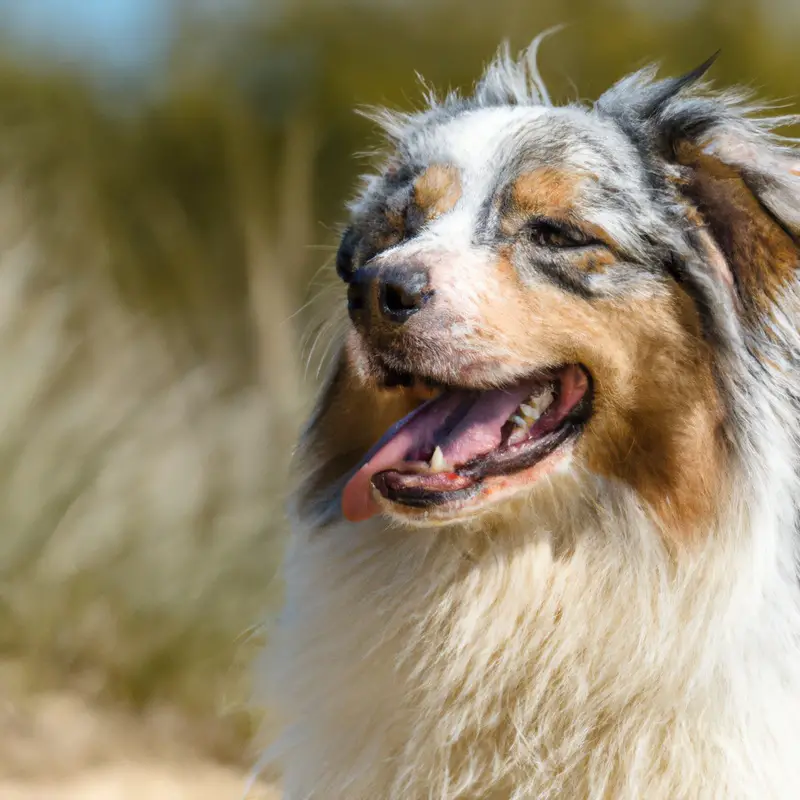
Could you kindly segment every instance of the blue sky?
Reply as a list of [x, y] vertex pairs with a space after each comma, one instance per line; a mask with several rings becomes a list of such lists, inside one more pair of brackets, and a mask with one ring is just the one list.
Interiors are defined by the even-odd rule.
[[126, 72], [137, 71], [156, 62], [164, 53], [172, 32], [173, 10], [171, 0], [0, 0], [0, 30], [29, 49], [64, 60]]

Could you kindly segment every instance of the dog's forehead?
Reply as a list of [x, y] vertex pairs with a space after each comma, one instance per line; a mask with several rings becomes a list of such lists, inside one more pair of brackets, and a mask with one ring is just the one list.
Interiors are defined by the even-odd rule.
[[542, 167], [550, 167], [592, 175], [601, 182], [610, 184], [638, 182], [642, 172], [640, 161], [632, 144], [613, 123], [588, 110], [575, 107], [521, 106], [504, 106], [469, 110], [426, 127], [408, 142], [407, 151], [412, 161], [423, 167], [432, 164], [447, 164], [458, 170], [463, 187], [476, 194], [484, 193], [504, 180], [510, 181], [526, 172]]

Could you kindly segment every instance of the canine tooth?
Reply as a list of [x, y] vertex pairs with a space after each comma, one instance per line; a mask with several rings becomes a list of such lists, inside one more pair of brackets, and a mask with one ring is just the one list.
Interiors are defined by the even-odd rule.
[[430, 459], [430, 466], [433, 472], [439, 472], [452, 471], [451, 467], [446, 460], [440, 446], [437, 445]]
[[554, 398], [553, 392], [549, 388], [545, 388], [539, 395], [533, 396], [529, 399], [527, 404], [521, 404], [520, 407], [525, 414], [538, 418], [541, 414], [552, 402]]

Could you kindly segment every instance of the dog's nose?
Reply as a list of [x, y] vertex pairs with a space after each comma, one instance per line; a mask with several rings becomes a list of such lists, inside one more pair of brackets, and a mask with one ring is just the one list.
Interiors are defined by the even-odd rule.
[[365, 315], [369, 316], [374, 309], [379, 315], [392, 324], [402, 324], [421, 310], [434, 293], [429, 284], [429, 275], [427, 270], [420, 267], [409, 266], [378, 269], [371, 267], [363, 268], [356, 271], [348, 288], [348, 310], [354, 322], [361, 320]]
[[379, 277], [379, 311], [388, 320], [396, 324], [401, 324], [415, 314], [419, 312], [432, 295], [429, 285], [429, 278], [427, 270], [416, 267], [394, 267], [383, 271]]

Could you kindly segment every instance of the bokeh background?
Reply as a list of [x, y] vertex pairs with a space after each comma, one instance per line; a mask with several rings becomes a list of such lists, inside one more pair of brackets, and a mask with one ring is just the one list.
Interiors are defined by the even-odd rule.
[[329, 266], [344, 208], [365, 161], [352, 155], [378, 145], [377, 133], [353, 109], [373, 103], [408, 108], [420, 102], [415, 71], [441, 90], [470, 86], [503, 37], [519, 49], [546, 26], [569, 24], [541, 47], [541, 69], [555, 99], [594, 99], [612, 80], [655, 59], [669, 72], [686, 71], [722, 47], [713, 79], [746, 85], [795, 109], [800, 82], [800, 3], [793, 0], [162, 0], [0, 0], [0, 796], [10, 798], [240, 798], [262, 722], [269, 731], [269, 710], [249, 707], [252, 656], [264, 642], [281, 587], [277, 567], [285, 525], [282, 508], [290, 450], [330, 339], [320, 321], [339, 296]]

